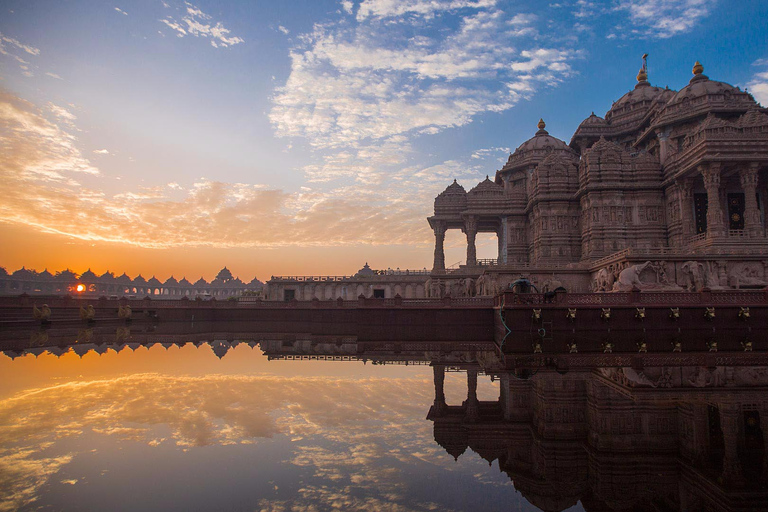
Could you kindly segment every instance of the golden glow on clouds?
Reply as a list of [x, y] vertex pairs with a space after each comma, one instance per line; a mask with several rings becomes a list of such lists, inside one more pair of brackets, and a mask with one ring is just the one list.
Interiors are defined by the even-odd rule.
[[[478, 169], [452, 160], [430, 168], [403, 170], [386, 177], [375, 172], [380, 167], [402, 162], [402, 145], [386, 143], [377, 148], [361, 148], [341, 157], [330, 157], [321, 166], [306, 169], [310, 176], [332, 176], [365, 165], [352, 173], [366, 177], [350, 185], [324, 192], [307, 187], [295, 193], [267, 189], [263, 186], [200, 180], [185, 187], [176, 183], [125, 191], [111, 196], [100, 189], [103, 175], [78, 148], [76, 118], [69, 110], [52, 104], [42, 109], [7, 92], [0, 94], [0, 128], [8, 135], [1, 140], [0, 171], [4, 192], [0, 197], [0, 222], [48, 234], [61, 235], [92, 244], [111, 243], [153, 249], [190, 248], [224, 248], [339, 247], [341, 251], [355, 245], [409, 245], [423, 252], [418, 267], [426, 266], [430, 258], [431, 234], [424, 218], [431, 212], [431, 200], [453, 177], [473, 175]], [[294, 252], [274, 259], [303, 260], [304, 268], [299, 272], [318, 272], [307, 266], [307, 258]], [[331, 270], [337, 273], [353, 273], [368, 256], [362, 255], [349, 267]], [[83, 268], [99, 266], [99, 261], [82, 261]], [[50, 249], [56, 244], [49, 241], [46, 249], [50, 259], [57, 252]], [[56, 267], [48, 259], [41, 267]], [[109, 262], [103, 270], [118, 268]], [[325, 261], [340, 261], [338, 255]], [[20, 261], [20, 265], [33, 266], [30, 262]], [[388, 260], [398, 266], [403, 261]], [[170, 269], [167, 275], [181, 273]], [[143, 272], [159, 273], [155, 268]]]
[[[183, 362], [191, 355], [205, 357], [204, 372], [230, 367], [213, 358], [209, 350], [177, 350], [173, 353], [155, 349], [96, 357], [77, 359], [67, 356], [55, 360], [50, 356], [4, 363], [6, 378], [26, 369], [27, 363], [56, 362], [45, 372], [51, 375], [56, 366], [68, 366], [75, 374], [56, 385], [27, 389], [0, 402], [0, 510], [11, 510], [31, 502], [50, 478], [82, 453], [71, 446], [89, 446], [90, 436], [106, 437], [115, 448], [123, 443], [140, 443], [154, 448], [169, 447], [184, 451], [202, 447], [253, 444], [280, 435], [291, 439], [291, 450], [284, 455], [288, 464], [309, 470], [316, 480], [306, 483], [291, 504], [332, 503], [397, 510], [429, 510], [430, 505], [401, 503], [405, 487], [398, 466], [428, 463], [449, 471], [456, 469], [452, 459], [432, 439], [431, 424], [423, 419], [432, 401], [433, 388], [430, 368], [371, 368], [379, 374], [409, 371], [406, 378], [295, 375], [313, 363], [280, 364], [272, 361], [264, 368], [287, 372], [293, 375], [239, 375], [210, 374], [201, 376], [136, 373], [85, 380], [78, 379], [75, 373], [94, 362], [142, 360], [144, 365], [173, 358]], [[450, 375], [446, 382], [447, 394], [460, 400], [467, 392], [462, 376]], [[320, 363], [333, 372], [335, 368], [360, 371], [361, 363]], [[499, 392], [481, 379], [480, 394], [495, 399]], [[97, 364], [94, 368], [120, 373], [118, 366]], [[287, 503], [263, 503], [267, 509], [278, 510]], [[351, 497], [347, 491], [353, 487], [368, 496]]]

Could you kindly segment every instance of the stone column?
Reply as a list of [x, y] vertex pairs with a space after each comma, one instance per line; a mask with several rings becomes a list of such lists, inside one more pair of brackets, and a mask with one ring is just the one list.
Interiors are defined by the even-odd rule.
[[723, 218], [723, 212], [720, 200], [720, 166], [716, 163], [700, 166], [700, 171], [702, 175], [707, 195], [707, 237], [722, 237], [726, 235], [726, 230]]
[[656, 133], [659, 141], [659, 154], [660, 162], [663, 166], [667, 158], [668, 154], [668, 146], [669, 142], [670, 128], [665, 131], [658, 130]]
[[435, 236], [435, 243], [434, 260], [433, 271], [441, 271], [445, 270], [445, 266], [444, 243], [446, 231], [446, 226], [444, 222], [439, 221], [435, 221], [433, 229]]
[[497, 261], [499, 265], [506, 264], [507, 262], [507, 242], [508, 238], [507, 233], [508, 229], [506, 216], [502, 216], [500, 219], [500, 225], [497, 233], [498, 241], [498, 257]]
[[758, 178], [758, 168], [757, 164], [751, 164], [748, 168], [742, 169], [739, 173], [740, 180], [745, 196], [745, 207], [744, 211], [745, 229], [750, 237], [756, 237], [761, 235], [762, 231], [762, 227], [760, 224], [760, 213], [758, 209], [756, 196], [757, 192]]
[[464, 229], [467, 239], [467, 254], [466, 265], [473, 267], [477, 265], [476, 249], [477, 221], [477, 217], [473, 216], [467, 216], [464, 221]]
[[467, 385], [468, 389], [467, 398], [465, 402], [465, 417], [470, 421], [474, 421], [478, 419], [479, 415], [479, 402], [477, 396], [477, 375], [478, 371], [475, 369], [469, 369], [467, 372]]
[[434, 405], [435, 411], [442, 412], [446, 406], [444, 390], [445, 370], [445, 365], [433, 365], [433, 377], [435, 390]]
[[678, 181], [678, 187], [680, 195], [680, 214], [682, 233], [683, 238], [682, 243], [684, 244], [688, 242], [689, 238], [695, 235], [695, 231], [693, 211], [693, 187], [694, 181], [691, 177]]
[[729, 484], [737, 483], [742, 477], [742, 473], [741, 464], [738, 456], [739, 438], [739, 421], [740, 411], [738, 406], [722, 404], [719, 408], [724, 442], [724, 448], [723, 469], [722, 478], [724, 483]]

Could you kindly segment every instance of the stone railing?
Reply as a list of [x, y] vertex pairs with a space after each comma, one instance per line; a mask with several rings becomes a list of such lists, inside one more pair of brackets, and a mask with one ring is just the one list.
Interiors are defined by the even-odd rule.
[[550, 297], [537, 293], [523, 294], [507, 292], [494, 298], [494, 306], [508, 308], [524, 305], [550, 305], [554, 307], [567, 307], [586, 306], [600, 307], [625, 305], [629, 306], [658, 305], [673, 307], [695, 305], [715, 306], [720, 305], [740, 306], [759, 305], [768, 305], [768, 289], [762, 290], [727, 290], [692, 292], [641, 292], [581, 293], [558, 293]]
[[287, 301], [270, 301], [255, 297], [242, 297], [237, 299], [217, 300], [187, 300], [153, 299], [148, 297], [141, 299], [110, 299], [102, 298], [96, 299], [80, 297], [58, 296], [40, 296], [19, 295], [0, 297], [0, 313], [5, 309], [29, 308], [29, 317], [32, 318], [32, 306], [40, 307], [44, 304], [48, 305], [54, 313], [57, 308], [73, 310], [90, 305], [97, 310], [116, 310], [121, 306], [129, 305], [132, 310], [139, 311], [166, 309], [204, 308], [225, 309], [262, 308], [266, 309], [363, 308], [448, 308], [452, 307], [465, 308], [491, 308], [493, 304], [493, 297], [469, 297], [417, 298], [407, 299], [399, 297], [385, 299], [367, 298], [361, 297], [354, 300], [337, 299], [333, 300]]
[[591, 267], [601, 267], [613, 262], [617, 259], [631, 254], [632, 250], [630, 247], [625, 249], [617, 252], [603, 257], [591, 262]]
[[386, 270], [373, 270], [371, 275], [351, 275], [347, 276], [341, 275], [279, 275], [271, 276], [270, 281], [312, 282], [340, 282], [354, 280], [360, 280], [393, 276], [401, 277], [418, 276], [428, 276], [431, 272], [425, 269], [415, 270], [408, 269], [404, 270], [396, 269], [388, 269]]
[[329, 275], [323, 276], [289, 276], [271, 276], [270, 281], [293, 281], [302, 282], [307, 281], [314, 282], [312, 281], [325, 282], [344, 281], [352, 278], [355, 276], [333, 276]]

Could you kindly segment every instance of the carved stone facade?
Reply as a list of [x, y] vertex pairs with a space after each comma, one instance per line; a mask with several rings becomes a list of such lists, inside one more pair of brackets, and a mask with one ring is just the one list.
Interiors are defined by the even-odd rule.
[[[487, 178], [468, 192], [455, 181], [435, 199], [434, 215], [428, 219], [436, 237], [433, 278], [457, 272], [476, 278], [493, 273], [496, 281], [511, 280], [524, 273], [541, 289], [545, 280], [558, 281], [571, 291], [606, 291], [632, 289], [693, 289], [725, 287], [732, 288], [765, 286], [768, 248], [765, 209], [768, 192], [768, 112], [750, 94], [726, 83], [710, 80], [697, 62], [691, 82], [679, 91], [652, 86], [642, 71], [634, 88], [615, 102], [603, 119], [593, 114], [579, 125], [569, 144], [550, 135], [541, 120], [536, 135], [518, 147], [492, 181]], [[445, 269], [443, 242], [447, 229], [460, 229], [467, 234], [467, 263], [459, 269]], [[477, 260], [475, 238], [478, 232], [496, 232], [500, 243], [497, 260]]]

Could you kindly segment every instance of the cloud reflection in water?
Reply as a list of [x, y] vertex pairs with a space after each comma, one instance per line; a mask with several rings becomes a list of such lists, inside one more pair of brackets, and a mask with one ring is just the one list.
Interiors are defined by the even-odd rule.
[[[88, 484], [107, 494], [109, 487], [72, 471], [84, 461], [128, 457], [141, 452], [140, 471], [152, 473], [170, 462], [175, 471], [197, 479], [200, 473], [188, 468], [184, 453], [204, 459], [208, 474], [223, 473], [236, 476], [244, 487], [251, 465], [259, 469], [262, 481], [289, 472], [288, 482], [274, 485], [274, 495], [265, 497], [263, 492], [252, 497], [248, 507], [266, 510], [321, 510], [339, 507], [346, 509], [427, 510], [450, 508], [451, 502], [435, 503], [436, 492], [428, 493], [417, 483], [438, 471], [461, 472], [477, 487], [500, 489], [512, 485], [505, 476], [496, 474], [480, 482], [471, 478], [483, 461], [467, 458], [456, 464], [432, 439], [431, 423], [424, 420], [433, 392], [430, 372], [424, 367], [407, 378], [297, 377], [255, 375], [170, 376], [153, 372], [85, 382], [72, 382], [22, 393], [0, 402], [0, 485], [0, 511], [55, 500], [64, 481], [68, 492]], [[447, 380], [448, 392], [456, 397], [464, 393], [463, 382]], [[188, 497], [176, 506], [203, 506]], [[99, 466], [87, 468], [96, 475], [105, 470]], [[106, 494], [101, 505], [111, 502]]]

